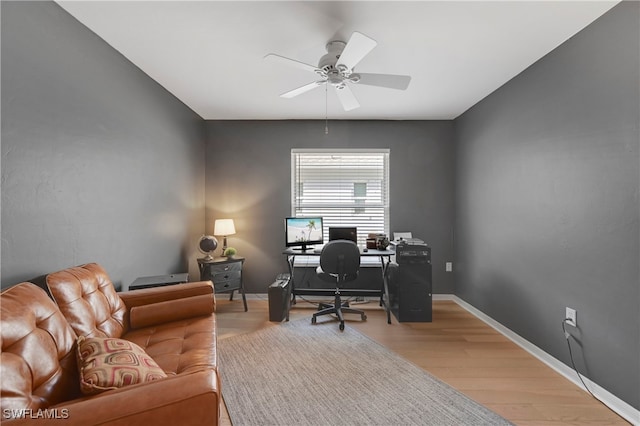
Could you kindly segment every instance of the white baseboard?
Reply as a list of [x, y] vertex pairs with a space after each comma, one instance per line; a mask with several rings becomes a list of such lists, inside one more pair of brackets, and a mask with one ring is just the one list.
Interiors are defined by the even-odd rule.
[[[538, 359], [585, 391], [587, 391], [579, 379], [576, 372], [570, 367], [523, 338], [519, 335], [501, 324], [473, 306], [456, 296], [449, 294], [444, 295], [441, 294], [433, 296], [433, 300], [449, 300], [453, 301], [509, 339]], [[620, 399], [594, 382], [581, 375], [582, 378], [592, 393], [613, 411], [635, 426], [640, 425], [640, 411]]]

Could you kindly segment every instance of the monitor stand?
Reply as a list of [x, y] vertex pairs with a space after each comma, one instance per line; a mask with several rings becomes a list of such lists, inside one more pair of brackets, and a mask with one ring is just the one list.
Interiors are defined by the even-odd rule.
[[308, 251], [313, 251], [315, 247], [311, 246], [303, 245], [302, 246], [296, 247], [291, 247], [292, 250], [301, 251], [305, 252]]

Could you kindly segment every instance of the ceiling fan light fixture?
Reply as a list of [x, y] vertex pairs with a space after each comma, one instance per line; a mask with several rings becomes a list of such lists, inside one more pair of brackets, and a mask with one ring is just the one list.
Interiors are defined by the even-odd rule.
[[336, 87], [340, 85], [344, 85], [344, 77], [336, 70], [332, 70], [332, 71], [328, 73], [327, 78], [328, 83]]

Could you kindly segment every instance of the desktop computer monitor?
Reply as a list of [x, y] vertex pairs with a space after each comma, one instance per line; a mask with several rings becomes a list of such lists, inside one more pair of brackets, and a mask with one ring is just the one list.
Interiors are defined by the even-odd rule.
[[329, 227], [329, 241], [341, 239], [350, 240], [357, 244], [357, 227]]
[[311, 245], [324, 243], [323, 236], [323, 217], [287, 217], [285, 220], [285, 243], [286, 247], [290, 247], [302, 250], [307, 250]]

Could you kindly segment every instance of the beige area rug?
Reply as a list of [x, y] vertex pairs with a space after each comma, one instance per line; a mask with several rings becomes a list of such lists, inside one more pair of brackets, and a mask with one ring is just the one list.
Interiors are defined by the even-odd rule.
[[219, 368], [222, 378], [222, 392], [233, 426], [256, 425], [439, 425], [510, 425], [507, 421], [378, 343], [349, 326], [341, 333], [335, 323], [311, 325], [308, 318], [280, 324], [251, 333], [223, 339], [218, 342], [220, 359]]

